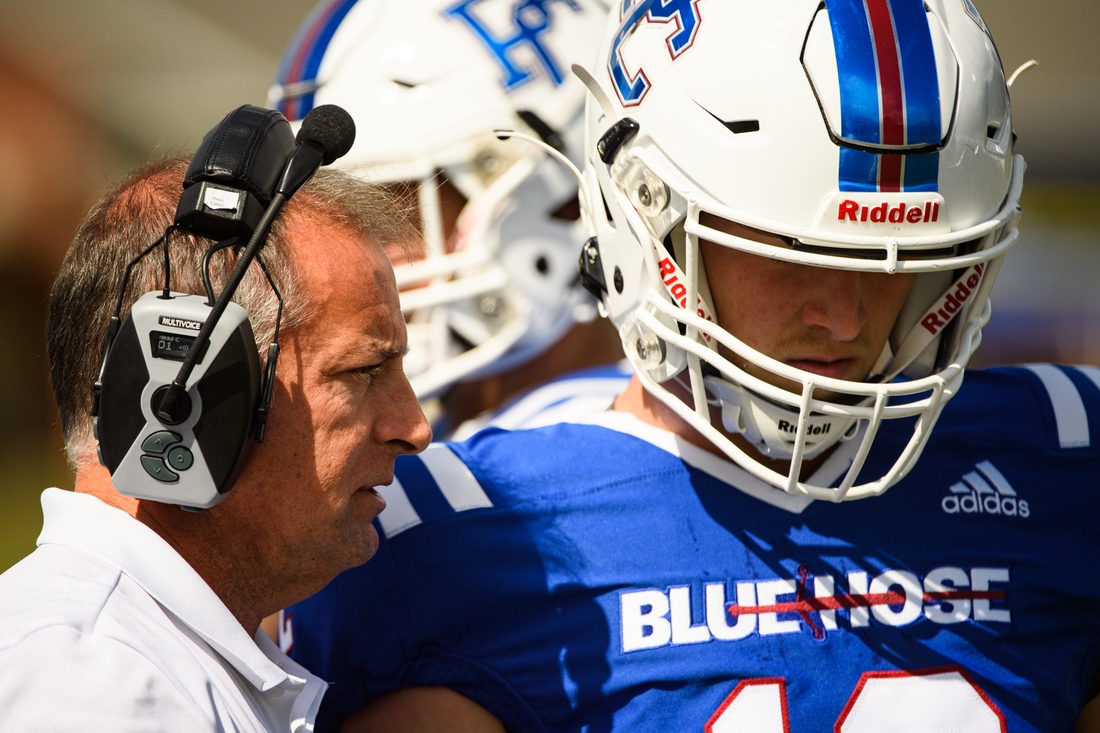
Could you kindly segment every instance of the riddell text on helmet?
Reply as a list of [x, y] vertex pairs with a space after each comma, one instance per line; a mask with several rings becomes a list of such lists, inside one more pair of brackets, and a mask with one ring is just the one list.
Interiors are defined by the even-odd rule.
[[872, 207], [862, 206], [854, 200], [846, 199], [838, 205], [838, 221], [904, 224], [933, 223], [938, 221], [940, 203], [930, 200], [921, 205], [910, 207], [904, 203], [899, 203], [891, 207], [887, 201]]
[[[671, 258], [666, 256], [658, 261], [661, 278], [668, 292], [672, 296], [682, 309], [687, 309], [687, 287], [681, 280], [683, 274]], [[705, 304], [701, 296], [696, 296], [697, 314], [699, 318], [713, 323], [713, 318], [707, 311]], [[709, 344], [711, 336], [704, 332], [700, 333]]]
[[970, 298], [981, 281], [986, 265], [985, 263], [977, 263], [958, 280], [927, 313], [920, 323], [933, 337], [943, 329]]

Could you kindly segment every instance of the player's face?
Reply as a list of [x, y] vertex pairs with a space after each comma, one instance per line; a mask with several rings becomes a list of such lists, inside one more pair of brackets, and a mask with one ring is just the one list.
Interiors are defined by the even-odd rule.
[[301, 277], [301, 289], [308, 303], [305, 323], [284, 334], [267, 439], [253, 451], [246, 469], [265, 494], [264, 527], [282, 537], [288, 556], [279, 559], [302, 576], [327, 580], [344, 569], [363, 563], [376, 551], [378, 539], [371, 523], [386, 505], [373, 487], [391, 483], [396, 456], [424, 449], [430, 440], [430, 431], [401, 366], [407, 338], [393, 273], [381, 248], [341, 228], [294, 218], [288, 233]]
[[[789, 263], [743, 252], [703, 240], [701, 250], [719, 324], [732, 335], [758, 351], [788, 365], [817, 375], [860, 382], [868, 376], [882, 351], [913, 282], [914, 275], [856, 272]], [[703, 213], [701, 223], [733, 235], [780, 247], [788, 246], [781, 238]], [[761, 379], [793, 391], [800, 391], [795, 385], [726, 352], [735, 364]]]

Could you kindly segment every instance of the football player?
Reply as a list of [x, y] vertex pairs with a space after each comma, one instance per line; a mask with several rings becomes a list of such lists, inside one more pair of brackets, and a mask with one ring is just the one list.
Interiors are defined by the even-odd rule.
[[[585, 87], [568, 71], [573, 62], [589, 62], [604, 28], [608, 5], [602, 0], [325, 0], [313, 11], [286, 51], [268, 102], [295, 123], [317, 104], [336, 103], [350, 111], [360, 133], [341, 166], [373, 182], [387, 184], [404, 193], [409, 215], [417, 219], [425, 241], [391, 249], [411, 341], [405, 369], [440, 438], [466, 421], [565, 371], [620, 361], [623, 355], [608, 324], [596, 318], [596, 301], [580, 286], [576, 262], [586, 235], [579, 219], [577, 184], [570, 171], [529, 141], [499, 139], [496, 130], [516, 130], [581, 162]], [[623, 370], [609, 367], [568, 382], [576, 395], [609, 402], [627, 382]], [[485, 421], [463, 428], [468, 434]]]
[[[533, 430], [491, 430], [399, 462], [380, 523], [379, 556], [291, 610], [284, 640], [298, 659], [332, 682], [317, 729], [539, 731], [1065, 731], [1094, 729], [1082, 710], [1096, 694], [1100, 655], [1100, 537], [1093, 528], [1100, 505], [1100, 369], [1039, 365], [966, 372], [990, 313], [989, 294], [1000, 262], [1015, 241], [1025, 163], [1015, 155], [1007, 81], [987, 27], [969, 0], [625, 0], [613, 15], [592, 70], [579, 72], [590, 89], [584, 199], [598, 237], [585, 248], [582, 271], [618, 330], [636, 377], [612, 410]], [[392, 628], [383, 639], [357, 630]]]

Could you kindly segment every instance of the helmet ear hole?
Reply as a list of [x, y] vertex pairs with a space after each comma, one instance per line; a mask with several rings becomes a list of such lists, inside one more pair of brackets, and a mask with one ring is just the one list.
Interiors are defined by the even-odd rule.
[[550, 213], [550, 217], [562, 221], [575, 222], [580, 220], [580, 206], [579, 197], [574, 196], [570, 198], [557, 208]]
[[601, 201], [602, 201], [605, 220], [610, 228], [615, 229], [616, 227], [615, 221], [611, 212], [606, 196], [601, 187], [600, 192]]

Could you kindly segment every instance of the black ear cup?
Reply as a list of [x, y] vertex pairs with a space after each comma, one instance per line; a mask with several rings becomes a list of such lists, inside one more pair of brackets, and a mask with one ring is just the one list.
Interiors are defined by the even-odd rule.
[[180, 360], [195, 343], [195, 331], [188, 329], [210, 315], [211, 307], [203, 296], [175, 294], [166, 299], [156, 290], [139, 299], [120, 328], [104, 363], [99, 414], [95, 423], [101, 462], [111, 472], [114, 485], [122, 495], [203, 509], [223, 501], [242, 470], [252, 445], [261, 390], [261, 370], [251, 325], [245, 310], [230, 303], [214, 330], [174, 413], [178, 419], [164, 420], [156, 411], [180, 365]]

